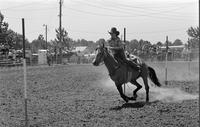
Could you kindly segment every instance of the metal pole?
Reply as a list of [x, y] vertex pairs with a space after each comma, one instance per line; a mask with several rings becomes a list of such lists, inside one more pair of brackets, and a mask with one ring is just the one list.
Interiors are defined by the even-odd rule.
[[24, 93], [25, 101], [24, 99], [25, 105], [25, 127], [28, 127], [28, 121], [27, 106], [27, 77], [26, 64], [25, 49], [25, 29], [24, 22], [24, 18], [22, 18], [22, 26], [23, 40], [23, 62], [24, 76]]
[[188, 74], [190, 77], [190, 68], [191, 56], [191, 49], [189, 41], [189, 37], [188, 39]]
[[62, 24], [61, 20], [62, 12], [62, 0], [60, 0], [59, 5], [60, 3], [60, 8], [59, 21], [59, 26], [60, 36], [59, 41], [60, 45], [59, 49], [60, 53], [60, 61], [62, 64], [62, 31], [61, 33], [62, 29]]
[[[126, 42], [126, 28], [124, 28], [124, 43]], [[125, 87], [125, 82], [124, 85], [124, 95], [125, 93], [126, 88]], [[124, 49], [125, 49], [125, 45], [124, 45]], [[126, 73], [128, 74], [128, 72]], [[129, 75], [127, 75], [127, 76], [128, 76]]]
[[166, 36], [166, 55], [165, 68], [165, 84], [167, 85], [168, 84], [167, 77], [167, 68], [168, 54], [168, 36]]
[[46, 39], [46, 50], [47, 48], [47, 25], [45, 25], [45, 29]]
[[45, 45], [45, 49], [47, 49], [47, 25], [45, 24], [42, 25], [45, 27], [45, 40], [46, 44]]

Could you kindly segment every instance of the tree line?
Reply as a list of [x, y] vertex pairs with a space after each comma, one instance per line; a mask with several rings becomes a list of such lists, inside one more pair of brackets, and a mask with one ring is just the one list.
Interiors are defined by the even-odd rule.
[[[59, 29], [55, 29], [56, 34], [56, 38], [54, 40], [50, 40], [47, 44], [47, 48], [51, 51], [54, 52], [58, 52], [58, 49], [61, 48], [66, 51], [74, 49], [73, 48], [73, 47], [80, 46], [87, 46], [92, 51], [94, 50], [97, 45], [98, 44], [103, 42], [106, 43], [108, 41], [103, 38], [98, 39], [96, 42], [83, 39], [74, 40], [68, 36], [68, 33], [63, 27], [60, 32]], [[0, 46], [3, 47], [12, 48], [18, 50], [22, 49], [22, 43], [23, 45], [22, 39], [22, 35], [16, 32], [9, 28], [9, 24], [5, 21], [4, 20], [4, 15], [0, 13]], [[146, 47], [161, 46], [165, 46], [167, 42], [158, 42], [155, 44], [153, 44], [147, 40], [139, 39], [141, 40], [134, 39], [133, 40], [127, 41], [125, 42], [127, 46], [126, 50], [130, 52], [134, 52], [136, 50], [142, 50]], [[33, 53], [37, 53], [38, 49], [46, 49], [46, 42], [43, 35], [39, 33], [38, 37], [31, 42], [30, 43], [26, 37], [25, 41], [27, 50], [28, 49], [32, 50]], [[190, 48], [198, 48], [199, 46], [199, 27], [190, 27], [186, 32], [190, 38], [189, 43]], [[184, 43], [179, 39], [177, 39], [173, 42], [168, 42], [168, 45], [181, 45]], [[59, 41], [60, 39], [60, 35], [61, 33], [61, 37], [62, 43], [61, 45]]]

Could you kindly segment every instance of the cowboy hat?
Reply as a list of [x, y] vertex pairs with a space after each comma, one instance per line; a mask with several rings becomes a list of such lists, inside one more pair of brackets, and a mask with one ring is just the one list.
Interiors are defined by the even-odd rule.
[[108, 31], [110, 34], [115, 33], [117, 36], [121, 33], [118, 31], [117, 30], [114, 26], [113, 28], [112, 26], [111, 31]]

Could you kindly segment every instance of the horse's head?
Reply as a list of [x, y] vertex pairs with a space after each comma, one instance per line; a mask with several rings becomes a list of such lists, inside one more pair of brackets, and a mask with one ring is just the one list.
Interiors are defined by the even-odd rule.
[[101, 46], [100, 44], [96, 49], [96, 53], [97, 51], [95, 59], [93, 61], [93, 65], [95, 66], [99, 66], [101, 62], [102, 63], [103, 62], [105, 57], [107, 54], [107, 49], [104, 45], [104, 42]]

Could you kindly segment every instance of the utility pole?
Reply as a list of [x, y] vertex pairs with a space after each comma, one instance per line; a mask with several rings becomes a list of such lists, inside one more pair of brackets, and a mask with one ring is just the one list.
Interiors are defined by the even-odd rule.
[[59, 5], [60, 5], [59, 10], [60, 8], [59, 17], [59, 30], [60, 34], [59, 41], [60, 45], [59, 43], [59, 49], [60, 61], [62, 64], [62, 31], [61, 33], [62, 29], [62, 24], [61, 20], [62, 14], [62, 0], [60, 0]]
[[45, 37], [46, 39], [45, 38], [46, 42], [46, 50], [47, 48], [47, 25], [45, 24], [42, 25], [45, 26]]

